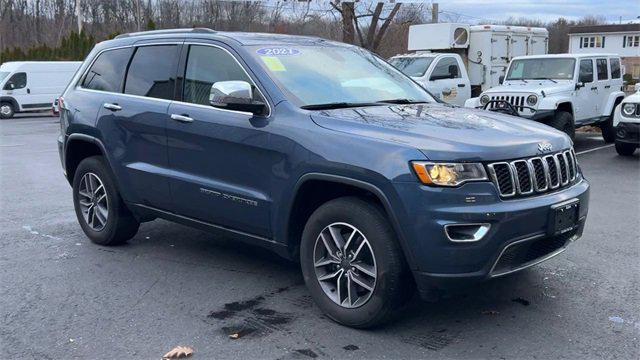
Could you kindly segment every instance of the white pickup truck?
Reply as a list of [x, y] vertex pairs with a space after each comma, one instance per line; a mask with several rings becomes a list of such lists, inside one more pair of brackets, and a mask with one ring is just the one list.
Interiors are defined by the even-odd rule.
[[502, 85], [484, 91], [480, 96], [466, 101], [465, 106], [500, 111], [542, 122], [563, 131], [573, 138], [576, 128], [587, 125], [594, 125], [601, 128], [603, 137], [606, 142], [612, 142], [616, 139], [613, 123], [614, 108], [624, 99], [621, 63], [619, 55], [607, 54], [556, 54], [554, 55], [524, 56], [514, 58], [510, 63]]
[[418, 52], [413, 54], [397, 55], [388, 60], [395, 67], [413, 79], [420, 84], [435, 96], [448, 103], [463, 106], [466, 100], [471, 97], [471, 91], [470, 80], [461, 57], [453, 53], [436, 53]]

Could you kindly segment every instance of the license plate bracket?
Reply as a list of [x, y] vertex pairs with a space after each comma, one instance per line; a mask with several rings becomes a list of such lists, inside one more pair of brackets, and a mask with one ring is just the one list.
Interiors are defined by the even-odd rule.
[[551, 206], [548, 233], [553, 236], [560, 235], [573, 230], [577, 228], [579, 224], [579, 207], [580, 203], [578, 199], [574, 199], [557, 204]]

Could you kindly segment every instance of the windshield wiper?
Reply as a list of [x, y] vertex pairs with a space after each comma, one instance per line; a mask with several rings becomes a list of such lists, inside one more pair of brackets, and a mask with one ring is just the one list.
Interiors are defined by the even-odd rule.
[[398, 98], [400, 99], [394, 99], [377, 101], [377, 103], [381, 103], [400, 104], [411, 104], [426, 103], [426, 101], [415, 100], [403, 98]]
[[305, 105], [301, 106], [302, 109], [311, 110], [322, 110], [333, 109], [350, 108], [354, 107], [375, 106], [379, 106], [379, 103], [369, 103], [365, 102], [361, 103], [349, 102], [332, 102], [334, 103], [315, 104]]
[[551, 78], [545, 77], [539, 77], [535, 78], [530, 78], [533, 80], [548, 80], [554, 82], [552, 83], [557, 83], [557, 81]]

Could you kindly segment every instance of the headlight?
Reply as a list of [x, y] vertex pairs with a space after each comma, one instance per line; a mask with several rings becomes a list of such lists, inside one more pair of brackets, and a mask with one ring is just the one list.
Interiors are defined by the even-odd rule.
[[527, 98], [527, 104], [531, 106], [533, 106], [537, 103], [538, 99], [539, 98], [535, 95], [529, 95]]
[[438, 163], [419, 161], [413, 161], [412, 166], [418, 177], [423, 184], [439, 186], [457, 186], [466, 182], [473, 181], [482, 181], [488, 179], [483, 165], [479, 163]]
[[484, 95], [480, 97], [480, 104], [483, 106], [487, 104], [490, 100], [490, 97], [488, 95]]
[[623, 115], [628, 116], [632, 116], [635, 112], [636, 108], [636, 104], [634, 103], [624, 103], [622, 107], [622, 111]]

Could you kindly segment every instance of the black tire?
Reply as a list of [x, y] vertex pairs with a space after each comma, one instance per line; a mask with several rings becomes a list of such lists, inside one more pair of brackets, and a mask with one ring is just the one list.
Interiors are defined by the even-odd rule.
[[599, 125], [603, 139], [604, 139], [605, 143], [612, 143], [615, 141], [616, 135], [615, 127], [613, 125], [613, 112], [610, 117], [604, 122]]
[[[328, 202], [319, 207], [310, 217], [303, 231], [300, 255], [302, 271], [305, 282], [316, 304], [333, 320], [344, 325], [357, 328], [367, 328], [382, 324], [392, 319], [406, 301], [413, 293], [413, 281], [394, 231], [382, 209], [373, 203], [354, 197], [343, 197]], [[349, 308], [339, 305], [326, 294], [316, 274], [314, 254], [319, 235], [329, 224], [346, 223], [358, 229], [370, 244], [377, 269], [375, 285], [367, 300], [356, 307]]]
[[554, 116], [549, 122], [548, 125], [566, 133], [572, 140], [575, 138], [575, 126], [573, 117], [571, 113], [564, 111], [557, 111]]
[[618, 154], [622, 156], [632, 156], [638, 146], [635, 144], [625, 143], [619, 142], [615, 142], [615, 147]]
[[15, 109], [13, 105], [11, 103], [7, 102], [1, 102], [0, 105], [0, 118], [4, 119], [8, 119], [13, 117], [15, 113]]
[[[139, 223], [126, 207], [120, 196], [111, 171], [102, 156], [93, 156], [82, 160], [78, 166], [73, 179], [73, 196], [74, 206], [78, 220], [84, 232], [91, 241], [97, 244], [106, 246], [119, 245], [125, 243], [138, 232]], [[94, 229], [84, 217], [80, 202], [81, 195], [80, 194], [81, 183], [85, 174], [94, 174], [101, 181], [106, 193], [106, 200], [108, 204], [106, 221], [102, 228], [98, 229]]]

